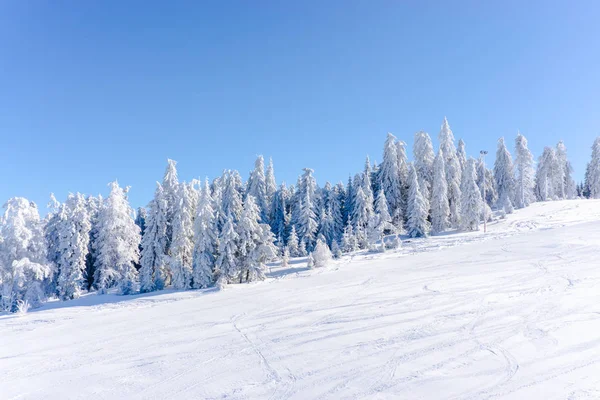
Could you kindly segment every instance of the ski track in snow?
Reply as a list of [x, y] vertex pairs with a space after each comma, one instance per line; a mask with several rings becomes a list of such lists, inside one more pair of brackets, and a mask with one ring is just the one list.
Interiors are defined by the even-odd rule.
[[53, 302], [24, 316], [0, 315], [0, 399], [120, 398], [125, 399], [461, 399], [600, 399], [600, 201], [563, 201], [537, 204], [488, 225], [489, 233], [453, 233], [425, 239], [409, 239], [399, 251], [382, 254], [356, 253], [320, 270], [307, 270], [303, 259], [292, 260], [286, 271], [273, 265], [267, 281], [248, 285], [233, 285], [224, 290], [170, 291], [127, 297], [90, 295], [68, 303]]

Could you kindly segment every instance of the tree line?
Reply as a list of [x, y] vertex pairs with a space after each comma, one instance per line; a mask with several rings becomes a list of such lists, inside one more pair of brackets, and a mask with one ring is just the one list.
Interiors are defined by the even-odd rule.
[[[457, 142], [445, 118], [438, 136], [439, 147], [436, 153], [430, 136], [423, 131], [415, 133], [411, 162], [404, 142], [389, 133], [384, 143], [382, 163], [378, 164], [366, 159], [364, 169], [348, 179], [347, 183], [317, 185], [313, 169], [304, 168], [295, 185], [277, 184], [272, 160], [265, 168], [264, 158], [259, 155], [246, 183], [236, 170], [227, 170], [213, 180], [179, 182], [175, 160], [169, 160], [162, 182], [157, 182], [153, 198], [145, 208], [132, 209], [127, 198], [128, 189], [112, 181], [108, 197], [71, 194], [60, 204], [52, 194], [49, 214], [41, 220], [36, 204], [23, 198], [13, 198], [7, 201], [0, 222], [0, 310], [13, 311], [39, 305], [51, 295], [64, 300], [74, 299], [91, 289], [103, 294], [114, 288], [121, 294], [156, 291], [169, 287], [183, 290], [264, 280], [267, 262], [280, 258], [285, 266], [290, 257], [308, 257], [309, 266], [323, 266], [329, 257], [359, 250], [382, 251], [399, 245], [398, 233], [421, 238], [451, 230], [475, 231], [484, 219], [491, 219], [493, 209], [502, 214], [509, 214], [534, 202], [579, 197], [600, 198], [600, 137], [595, 140], [583, 183], [575, 185], [565, 145], [561, 140], [555, 147], [545, 147], [536, 165], [525, 137], [519, 133], [514, 141], [514, 159], [503, 138], [499, 138], [493, 168], [487, 168], [483, 158], [468, 158], [463, 140]], [[393, 234], [391, 242], [383, 238]]]

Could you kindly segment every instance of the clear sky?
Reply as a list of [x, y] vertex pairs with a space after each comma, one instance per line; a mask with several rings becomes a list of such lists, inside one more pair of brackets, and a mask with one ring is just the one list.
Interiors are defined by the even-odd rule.
[[537, 159], [543, 147], [564, 139], [577, 176], [581, 180], [594, 137], [600, 133], [600, 2], [594, 1], [317, 1], [92, 1], [8, 0], [0, 2], [0, 146], [1, 170], [0, 199], [23, 195], [39, 204], [43, 213], [51, 191], [62, 201], [69, 192], [108, 193], [107, 183], [117, 178], [122, 185], [131, 185], [130, 200], [135, 207], [148, 203], [170, 157], [178, 161], [180, 180], [217, 175], [225, 168], [238, 169], [246, 180], [256, 155], [273, 156], [277, 181], [293, 183], [303, 167], [313, 167], [318, 182], [347, 180], [348, 174], [362, 169], [366, 154], [379, 161], [388, 130], [411, 145], [414, 132], [423, 129], [435, 139], [446, 115], [457, 139], [464, 138], [470, 156], [485, 148], [494, 153], [498, 137], [505, 136], [512, 148], [518, 128], [526, 136]]

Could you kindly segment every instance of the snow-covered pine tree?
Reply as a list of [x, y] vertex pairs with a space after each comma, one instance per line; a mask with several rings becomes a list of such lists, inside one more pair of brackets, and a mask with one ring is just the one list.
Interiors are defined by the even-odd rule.
[[334, 221], [334, 241], [339, 243], [343, 234], [345, 224], [344, 223], [344, 216], [343, 218], [344, 208], [345, 190], [343, 185], [341, 182], [334, 186], [332, 195], [330, 199], [330, 212], [332, 217]]
[[217, 286], [222, 287], [228, 283], [233, 283], [238, 281], [241, 270], [241, 266], [239, 262], [239, 253], [238, 248], [239, 238], [234, 226], [233, 215], [228, 215], [226, 219], [220, 234], [219, 239], [218, 257], [215, 264], [215, 272], [218, 277], [217, 280]]
[[388, 202], [389, 210], [392, 216], [394, 225], [401, 230], [403, 225], [402, 206], [402, 181], [401, 183], [398, 167], [398, 155], [396, 143], [396, 137], [389, 132], [384, 145], [383, 160], [379, 167], [379, 175], [380, 187], [383, 191]]
[[153, 198], [148, 206], [145, 232], [141, 240], [141, 245], [142, 249], [141, 253], [140, 262], [141, 266], [139, 270], [140, 292], [149, 292], [155, 290], [160, 290], [164, 288], [166, 276], [166, 246], [167, 238], [166, 234], [167, 230], [167, 202], [165, 198], [163, 189], [161, 184], [157, 182], [157, 187]]
[[171, 260], [170, 264], [172, 279], [172, 284], [175, 289], [182, 290], [189, 289], [191, 284], [192, 272], [192, 262], [194, 243], [194, 232], [193, 228], [194, 224], [194, 216], [197, 200], [194, 195], [193, 188], [185, 182], [179, 184], [179, 202], [176, 207], [173, 225], [173, 239], [171, 249]]
[[461, 200], [462, 210], [461, 214], [462, 230], [469, 231], [479, 230], [479, 223], [483, 204], [480, 191], [475, 181], [476, 177], [475, 166], [475, 160], [471, 159], [466, 163], [462, 179], [461, 188], [462, 198]]
[[290, 255], [289, 250], [286, 245], [285, 247], [284, 245], [282, 252], [280, 267], [283, 268], [287, 268], [289, 267], [289, 263]]
[[375, 213], [377, 217], [378, 229], [383, 234], [387, 234], [395, 232], [395, 228], [392, 223], [392, 219], [388, 207], [387, 200], [383, 191], [380, 189], [375, 202]]
[[291, 195], [284, 182], [283, 182], [273, 196], [272, 204], [270, 209], [271, 211], [271, 228], [277, 239], [279, 246], [283, 246], [287, 241], [289, 232], [289, 212], [288, 212]]
[[[266, 188], [267, 200], [269, 207], [272, 203], [274, 195], [277, 190], [277, 186], [274, 171], [274, 167], [273, 162], [271, 158], [269, 158], [269, 163], [266, 169]], [[270, 209], [269, 212], [270, 214]]]
[[331, 205], [326, 209], [328, 210], [322, 209], [320, 217], [318, 236], [321, 235], [325, 238], [327, 245], [331, 247], [335, 239], [335, 222], [332, 216]]
[[342, 257], [342, 251], [337, 241], [334, 241], [333, 244], [331, 251], [332, 251], [333, 258], [338, 259]]
[[104, 201], [102, 196], [98, 195], [97, 197], [89, 196], [86, 203], [89, 217], [90, 216], [91, 227], [88, 253], [86, 258], [85, 289], [91, 290], [94, 285], [95, 270], [98, 248], [96, 243], [98, 235], [98, 220], [99, 212], [102, 207]]
[[431, 231], [435, 234], [443, 232], [449, 228], [449, 217], [450, 211], [448, 199], [447, 182], [445, 171], [445, 157], [441, 148], [435, 158], [433, 166], [433, 186], [430, 206], [431, 212]]
[[600, 137], [597, 137], [594, 142], [592, 148], [592, 153], [591, 160], [587, 169], [586, 173], [587, 181], [587, 185], [590, 197], [596, 199], [600, 198]]
[[374, 198], [374, 194], [372, 190], [371, 175], [369, 162], [369, 158], [367, 156], [365, 167], [365, 171], [359, 175], [361, 179], [361, 184], [365, 197], [367, 206], [370, 213], [374, 212], [373, 211]]
[[[493, 171], [485, 167], [484, 160], [482, 156], [476, 161], [477, 180], [477, 184], [480, 190], [483, 199], [484, 196], [484, 190], [485, 192], [485, 202], [489, 208], [497, 203], [498, 199]], [[484, 182], [485, 184], [485, 191], [484, 188]]]
[[0, 219], [0, 311], [15, 312], [26, 303], [35, 308], [46, 298], [46, 290], [44, 285], [51, 274], [52, 267], [47, 258], [43, 224], [40, 219], [37, 207], [34, 203], [20, 197], [16, 197], [8, 200], [4, 205], [5, 213]]
[[292, 226], [288, 240], [287, 244], [287, 248], [289, 252], [292, 257], [296, 257], [300, 256], [299, 241], [296, 231], [295, 226]]
[[466, 148], [463, 139], [459, 139], [457, 146], [457, 156], [461, 170], [461, 175], [463, 171], [467, 162]]
[[300, 242], [304, 243], [306, 250], [309, 251], [313, 249], [316, 241], [316, 234], [318, 226], [315, 213], [314, 212], [313, 200], [310, 196], [310, 192], [306, 190], [305, 196], [298, 204], [299, 209], [296, 224], [298, 228], [297, 231]]
[[107, 289], [113, 286], [117, 286], [121, 294], [132, 294], [136, 289], [137, 272], [135, 266], [139, 259], [139, 253], [140, 235], [139, 228], [132, 217], [133, 211], [129, 205], [124, 191], [116, 181], [110, 184], [111, 191], [108, 197], [104, 202], [98, 217], [98, 237], [96, 242], [98, 247], [98, 254], [96, 262], [95, 281], [100, 293], [106, 293]]
[[343, 234], [341, 247], [343, 252], [352, 252], [358, 250], [358, 241], [355, 234], [350, 221], [346, 226]]
[[269, 206], [269, 201], [267, 193], [266, 180], [263, 155], [259, 155], [256, 160], [254, 168], [249, 177], [247, 184], [247, 188], [246, 195], [254, 196], [257, 207], [258, 205], [260, 211], [261, 221], [268, 222]]
[[401, 195], [401, 207], [403, 219], [403, 223], [406, 223], [408, 218], [407, 215], [409, 189], [410, 185], [409, 174], [409, 165], [407, 156], [406, 151], [406, 143], [399, 139], [396, 143], [396, 151], [398, 159], [398, 176], [400, 181]]
[[450, 211], [450, 223], [452, 227], [457, 228], [460, 226], [460, 212], [461, 208], [460, 203], [461, 196], [460, 189], [460, 182], [462, 173], [454, 144], [454, 136], [446, 118], [445, 117], [438, 137], [440, 144], [440, 149], [445, 158], [444, 162], [445, 166], [445, 172], [447, 183], [447, 195]]
[[559, 165], [556, 157], [556, 153], [554, 149], [547, 146], [540, 157], [538, 162], [535, 179], [536, 183], [535, 189], [537, 198], [541, 201], [546, 201], [556, 199], [555, 187], [554, 185], [556, 181], [555, 176]]
[[494, 166], [494, 176], [498, 193], [498, 198], [497, 207], [504, 210], [505, 213], [509, 214], [513, 212], [513, 202], [515, 190], [515, 184], [514, 169], [510, 153], [506, 147], [503, 136], [498, 141], [498, 145], [496, 154], [496, 158]]
[[533, 156], [529, 150], [527, 139], [519, 132], [515, 141], [515, 167], [516, 183], [515, 204], [517, 208], [523, 208], [528, 206], [535, 201], [535, 196], [533, 191], [535, 184], [533, 162]]
[[349, 176], [347, 184], [344, 192], [343, 211], [343, 215], [344, 227], [349, 221], [351, 222], [353, 211], [353, 207], [354, 189], [351, 176]]
[[364, 230], [367, 226], [372, 215], [372, 208], [370, 206], [362, 188], [360, 186], [355, 190], [354, 204], [354, 208], [352, 218], [352, 224], [355, 231]]
[[197, 289], [211, 286], [214, 282], [214, 273], [216, 256], [217, 240], [217, 236], [211, 191], [209, 185], [207, 178], [201, 191], [197, 209], [197, 214], [194, 223], [194, 244], [192, 266], [192, 287]]
[[435, 156], [431, 139], [427, 133], [423, 131], [415, 132], [413, 150], [414, 165], [416, 169], [420, 187], [423, 194], [427, 199], [431, 199], [431, 193], [433, 185], [433, 165]]
[[318, 240], [314, 251], [312, 254], [314, 268], [321, 268], [326, 267], [330, 263], [332, 258], [332, 254], [328, 246], [322, 240]]
[[168, 159], [168, 164], [163, 179], [162, 186], [165, 199], [167, 203], [167, 211], [166, 215], [167, 219], [167, 232], [166, 253], [169, 254], [171, 243], [173, 239], [173, 223], [178, 202], [179, 202], [179, 185], [176, 165], [176, 161]]
[[407, 224], [407, 233], [412, 237], [427, 237], [430, 229], [430, 224], [428, 220], [428, 215], [429, 205], [427, 200], [420, 191], [416, 170], [412, 165], [409, 174], [409, 179], [410, 183], [408, 200], [407, 215], [408, 219]]
[[59, 260], [61, 254], [60, 243], [59, 229], [62, 222], [67, 217], [65, 207], [60, 202], [59, 203], [52, 192], [47, 207], [49, 211], [43, 223], [44, 229], [44, 235], [47, 246], [47, 259], [52, 268], [51, 275], [48, 279], [48, 284], [46, 288], [48, 290], [47, 295], [56, 295], [57, 291], [56, 284], [58, 280], [58, 275], [60, 271]]
[[571, 199], [575, 197], [575, 183], [572, 176], [573, 169], [567, 157], [567, 149], [562, 140], [557, 144], [556, 151], [556, 156], [558, 165], [557, 172], [555, 179], [556, 194], [559, 199]]
[[250, 282], [256, 280], [262, 280], [265, 278], [266, 262], [276, 256], [276, 249], [273, 244], [274, 238], [267, 224], [260, 224], [259, 209], [252, 195], [247, 195], [240, 220], [236, 227], [238, 238], [238, 262], [240, 266], [240, 275], [239, 282]]
[[60, 255], [57, 264], [59, 267], [59, 272], [57, 284], [57, 289], [58, 295], [61, 300], [68, 300], [78, 298], [84, 285], [84, 275], [86, 267], [86, 259], [89, 249], [89, 244], [91, 225], [85, 198], [81, 194], [77, 193], [76, 195], [71, 194], [65, 203], [63, 209], [66, 215], [59, 225], [59, 241]]

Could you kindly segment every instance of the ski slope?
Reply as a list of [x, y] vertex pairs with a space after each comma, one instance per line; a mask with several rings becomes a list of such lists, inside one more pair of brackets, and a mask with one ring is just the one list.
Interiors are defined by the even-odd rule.
[[488, 233], [453, 233], [424, 240], [410, 240], [398, 253], [350, 255], [324, 269], [306, 270], [304, 260], [295, 260], [285, 271], [274, 265], [268, 281], [216, 290], [177, 292], [171, 291], [135, 296], [89, 295], [72, 302], [53, 302], [24, 316], [0, 315], [0, 399], [458, 399], [600, 399], [600, 201], [578, 200], [535, 204], [488, 226]]

